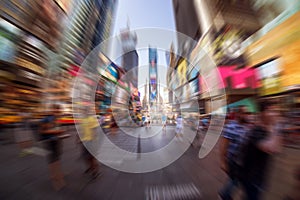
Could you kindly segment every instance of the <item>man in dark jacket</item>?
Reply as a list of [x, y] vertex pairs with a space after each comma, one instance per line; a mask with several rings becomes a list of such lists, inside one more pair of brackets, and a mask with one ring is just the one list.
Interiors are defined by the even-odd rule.
[[247, 138], [247, 143], [244, 147], [242, 153], [243, 157], [242, 178], [242, 183], [244, 187], [247, 200], [256, 200], [261, 199], [261, 195], [265, 185], [268, 169], [269, 168], [271, 155], [279, 152], [281, 148], [282, 141], [282, 137], [280, 129], [278, 122], [278, 118], [279, 114], [276, 110], [276, 108], [273, 103], [267, 102], [262, 102], [259, 106], [261, 111], [260, 116], [258, 122], [250, 132]]

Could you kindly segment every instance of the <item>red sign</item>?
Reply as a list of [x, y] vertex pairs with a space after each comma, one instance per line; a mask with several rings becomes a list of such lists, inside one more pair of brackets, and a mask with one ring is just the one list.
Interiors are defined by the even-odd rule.
[[80, 67], [75, 65], [71, 65], [71, 70], [70, 68], [69, 73], [73, 76], [77, 76], [79, 73]]

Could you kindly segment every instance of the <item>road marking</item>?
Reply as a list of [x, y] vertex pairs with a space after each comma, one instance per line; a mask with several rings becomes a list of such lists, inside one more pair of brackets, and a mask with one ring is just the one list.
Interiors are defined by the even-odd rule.
[[156, 185], [148, 186], [145, 191], [146, 199], [147, 200], [197, 200], [201, 199], [201, 194], [197, 187], [192, 183], [188, 183], [188, 184], [165, 185]]

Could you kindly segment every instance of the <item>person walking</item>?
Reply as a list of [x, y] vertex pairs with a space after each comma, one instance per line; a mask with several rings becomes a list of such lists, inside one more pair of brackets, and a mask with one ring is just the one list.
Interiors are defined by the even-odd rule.
[[146, 116], [144, 114], [142, 117], [142, 126], [145, 126], [146, 122]]
[[41, 134], [47, 149], [49, 151], [48, 158], [49, 167], [50, 175], [53, 187], [57, 191], [63, 188], [66, 184], [64, 178], [63, 172], [62, 172], [60, 159], [62, 146], [61, 140], [58, 136], [64, 132], [64, 131], [59, 125], [57, 121], [60, 116], [61, 111], [59, 105], [53, 105], [50, 107], [50, 111], [48, 115], [42, 120], [41, 125]]
[[175, 128], [176, 137], [183, 137], [183, 132], [182, 134], [183, 128], [183, 119], [181, 115], [179, 114], [177, 118], [176, 119], [176, 130]]
[[267, 101], [259, 103], [260, 113], [258, 122], [249, 133], [247, 140], [247, 144], [245, 145], [241, 155], [243, 155], [242, 164], [242, 173], [241, 181], [244, 188], [246, 200], [257, 200], [262, 199], [262, 192], [265, 188], [266, 184], [267, 173], [270, 165], [270, 160], [273, 155], [280, 152], [282, 144], [282, 136], [280, 124], [278, 122], [279, 113], [276, 110], [276, 106], [271, 102], [265, 102]]
[[162, 129], [166, 134], [166, 129], [167, 117], [164, 113], [162, 116], [162, 125], [163, 125]]
[[235, 189], [239, 185], [240, 179], [240, 171], [241, 165], [239, 157], [242, 146], [245, 142], [246, 134], [248, 130], [246, 118], [246, 112], [244, 106], [239, 106], [238, 111], [234, 117], [228, 115], [226, 118], [226, 122], [225, 126], [223, 130], [221, 141], [221, 169], [228, 175], [228, 179], [219, 193], [220, 198], [223, 200], [231, 200]]
[[99, 165], [97, 160], [93, 155], [92, 153], [96, 152], [97, 143], [96, 138], [97, 128], [99, 127], [99, 123], [95, 117], [91, 115], [91, 111], [89, 107], [87, 107], [84, 112], [84, 116], [81, 120], [81, 138], [80, 136], [82, 147], [81, 145], [82, 151], [82, 155], [87, 165], [87, 170], [86, 168], [85, 173], [91, 173], [93, 178], [95, 178], [100, 175]]
[[148, 115], [146, 120], [147, 122], [147, 126], [145, 127], [150, 128], [151, 128], [151, 117], [152, 116]]

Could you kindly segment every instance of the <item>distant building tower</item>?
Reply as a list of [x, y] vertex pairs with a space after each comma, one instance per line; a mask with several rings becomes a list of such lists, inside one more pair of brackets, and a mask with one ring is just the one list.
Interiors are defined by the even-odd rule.
[[131, 31], [130, 32], [129, 21], [126, 28], [121, 30], [121, 43], [123, 52], [122, 59], [122, 65], [125, 71], [129, 73], [130, 74], [131, 86], [137, 88], [138, 86], [138, 55], [136, 50], [137, 40], [137, 36], [135, 32]]
[[168, 97], [169, 103], [173, 103], [173, 89], [171, 84], [172, 80], [173, 77], [174, 79], [173, 73], [174, 75], [175, 68], [175, 64], [177, 57], [175, 53], [174, 46], [173, 42], [170, 47], [170, 48], [167, 59], [167, 64], [168, 68], [166, 80], [167, 80], [167, 84], [169, 93]]
[[146, 78], [146, 82], [144, 86], [144, 95], [142, 103], [143, 109], [146, 110], [148, 109], [148, 103], [149, 105], [148, 98], [148, 81]]
[[151, 106], [154, 104], [152, 103], [157, 103], [157, 94], [158, 96], [157, 89], [157, 49], [155, 48], [150, 48], [149, 46], [149, 101]]

